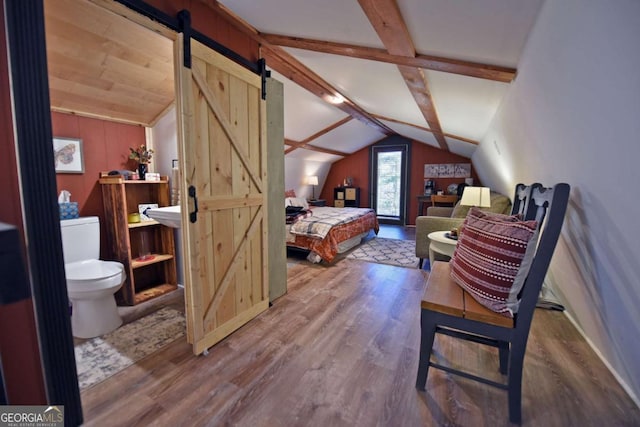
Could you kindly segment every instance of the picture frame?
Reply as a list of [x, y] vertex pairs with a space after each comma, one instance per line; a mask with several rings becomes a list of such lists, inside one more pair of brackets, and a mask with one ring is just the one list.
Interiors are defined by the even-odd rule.
[[80, 174], [84, 173], [83, 149], [82, 140], [77, 138], [54, 137], [52, 142], [54, 155], [55, 169], [56, 173], [73, 173]]
[[467, 178], [471, 177], [471, 164], [469, 163], [462, 163], [460, 164], [456, 164], [455, 167], [455, 177], [458, 178]]
[[439, 176], [439, 164], [424, 164], [424, 178], [438, 178]]
[[455, 175], [455, 164], [440, 164], [439, 167], [439, 177], [442, 178], [453, 178]]

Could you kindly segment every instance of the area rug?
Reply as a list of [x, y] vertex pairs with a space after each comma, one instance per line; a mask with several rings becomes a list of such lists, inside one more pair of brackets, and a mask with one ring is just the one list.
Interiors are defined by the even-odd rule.
[[376, 263], [387, 264], [405, 267], [417, 268], [418, 263], [418, 259], [415, 255], [415, 241], [390, 239], [376, 237], [359, 246], [347, 255], [346, 258], [354, 259]]
[[165, 307], [157, 311], [134, 321], [100, 337], [93, 338], [75, 347], [75, 353], [79, 386], [81, 390], [101, 382], [184, 335], [186, 326], [184, 315], [173, 308]]

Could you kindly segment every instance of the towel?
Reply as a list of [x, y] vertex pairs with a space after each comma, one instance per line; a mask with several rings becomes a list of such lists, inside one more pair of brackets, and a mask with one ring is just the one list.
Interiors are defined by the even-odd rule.
[[173, 167], [171, 173], [171, 181], [170, 179], [171, 187], [171, 205], [180, 205], [180, 172], [178, 167]]

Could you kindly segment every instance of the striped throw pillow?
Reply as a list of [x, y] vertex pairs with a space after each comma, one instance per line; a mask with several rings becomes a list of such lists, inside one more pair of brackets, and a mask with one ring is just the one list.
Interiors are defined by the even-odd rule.
[[517, 312], [519, 303], [518, 295], [522, 288], [534, 255], [537, 238], [537, 221], [522, 221], [518, 215], [506, 215], [484, 212], [476, 208], [472, 208], [464, 221], [458, 243], [451, 261], [451, 278], [468, 292], [481, 304], [490, 309], [510, 318]]

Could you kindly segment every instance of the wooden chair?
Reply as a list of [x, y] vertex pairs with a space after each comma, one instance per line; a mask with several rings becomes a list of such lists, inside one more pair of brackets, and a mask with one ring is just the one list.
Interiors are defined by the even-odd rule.
[[[535, 219], [539, 221], [541, 233], [531, 266], [521, 293], [519, 309], [513, 319], [499, 315], [481, 305], [451, 279], [448, 262], [434, 262], [421, 304], [421, 336], [420, 357], [416, 385], [419, 390], [425, 390], [429, 366], [454, 374], [507, 390], [510, 422], [521, 423], [521, 387], [523, 363], [531, 322], [543, 281], [559, 236], [567, 206], [570, 188], [568, 184], [558, 184], [552, 188], [543, 188], [539, 183], [528, 187], [520, 184], [516, 188], [513, 211], [524, 215], [524, 219]], [[431, 361], [431, 353], [436, 333], [496, 347], [499, 353], [499, 372], [507, 377], [504, 383], [494, 381]]]

